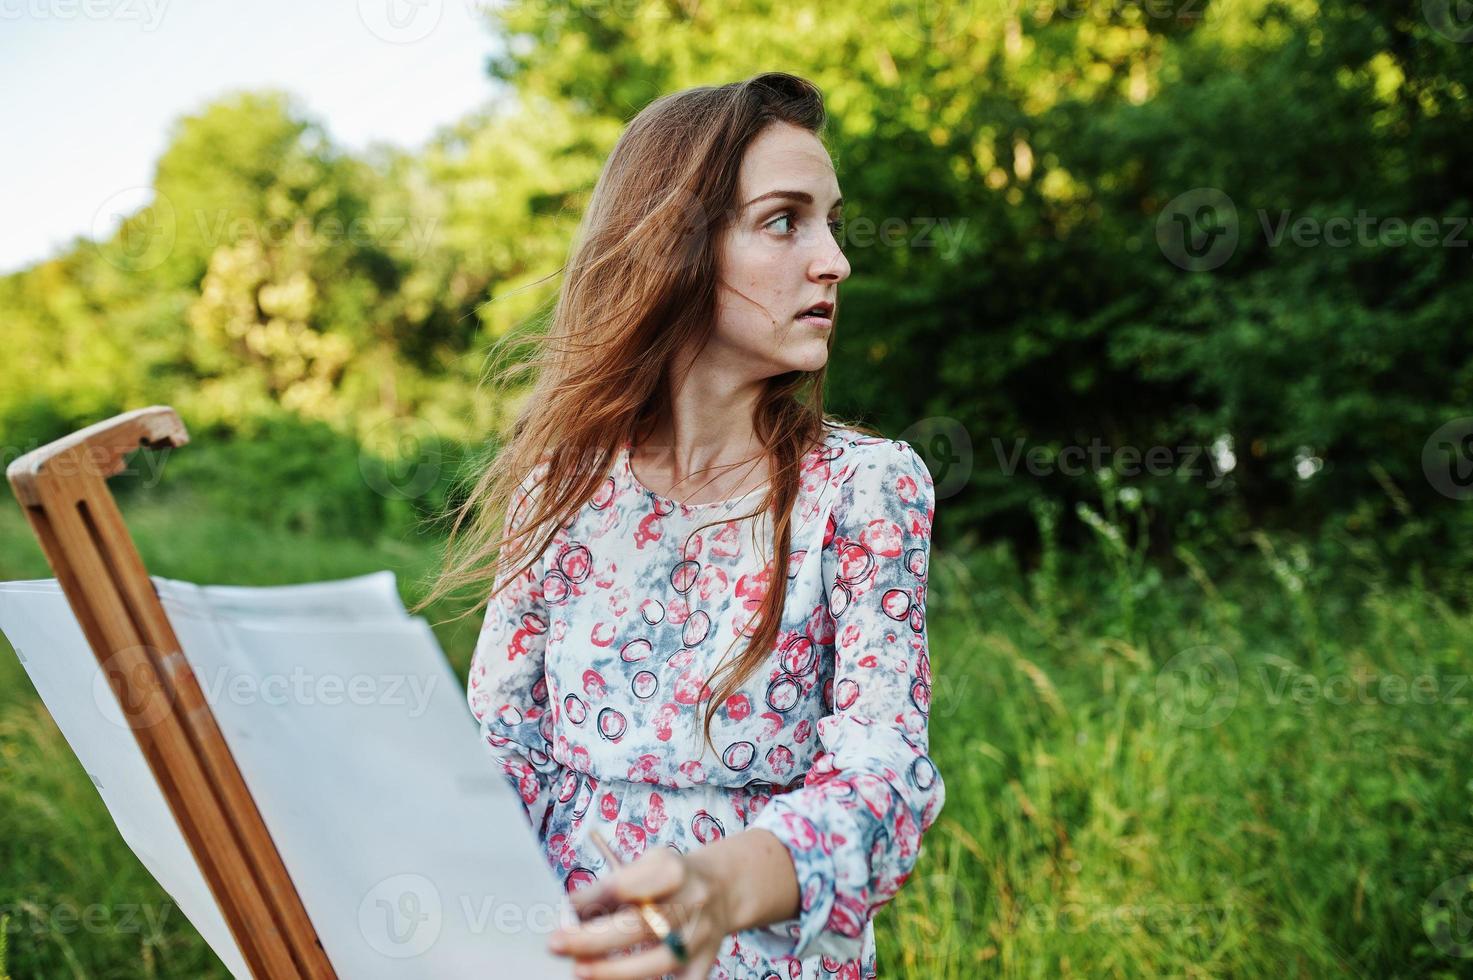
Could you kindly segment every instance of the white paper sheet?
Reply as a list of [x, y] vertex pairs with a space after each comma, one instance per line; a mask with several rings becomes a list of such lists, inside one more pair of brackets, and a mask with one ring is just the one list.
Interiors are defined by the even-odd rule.
[[[544, 951], [546, 937], [559, 922], [572, 920], [565, 893], [546, 865], [518, 799], [480, 741], [461, 686], [424, 619], [406, 614], [389, 571], [342, 581], [264, 588], [205, 586], [154, 577], [155, 586], [216, 718], [340, 978], [567, 977], [571, 964]], [[237, 978], [251, 976], [55, 580], [0, 583], [0, 624], [66, 739], [93, 779], [124, 839]]]

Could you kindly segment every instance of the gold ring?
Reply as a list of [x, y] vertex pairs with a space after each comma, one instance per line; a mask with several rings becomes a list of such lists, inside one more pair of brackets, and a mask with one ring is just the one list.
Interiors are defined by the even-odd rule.
[[665, 937], [671, 932], [671, 926], [667, 918], [651, 904], [641, 902], [640, 910], [645, 922], [659, 940], [664, 941]]

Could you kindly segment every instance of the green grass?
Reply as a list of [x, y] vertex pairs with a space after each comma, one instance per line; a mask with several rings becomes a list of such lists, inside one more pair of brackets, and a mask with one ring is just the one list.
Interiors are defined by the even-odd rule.
[[[1241, 562], [1231, 578], [1215, 584], [1192, 552], [1180, 550], [1181, 576], [1160, 577], [1102, 531], [1102, 569], [1089, 589], [1018, 575], [1001, 554], [966, 562], [942, 555], [933, 607], [933, 750], [947, 785], [947, 801], [912, 879], [878, 920], [883, 973], [919, 978], [1233, 976], [1453, 977], [1473, 974], [1468, 934], [1438, 932], [1429, 903], [1472, 869], [1473, 617], [1428, 593], [1382, 581], [1375, 563], [1317, 566], [1305, 548], [1282, 548], [1258, 536], [1258, 561]], [[1459, 896], [1466, 916], [1473, 907], [1465, 884]]]
[[[1444, 884], [1472, 872], [1473, 616], [1425, 590], [1388, 581], [1373, 557], [1318, 559], [1313, 550], [1261, 537], [1247, 559], [1180, 551], [1170, 572], [1149, 567], [1102, 519], [1096, 552], [1046, 556], [1041, 571], [1023, 574], [1000, 549], [959, 556], [937, 548], [929, 603], [934, 682], [931, 738], [948, 797], [912, 878], [877, 920], [882, 975], [914, 978], [1234, 976], [1453, 977], [1473, 971], [1436, 925], [1438, 895], [1468, 902]], [[0, 653], [0, 914], [8, 914], [8, 969], [17, 977], [225, 977], [217, 960], [127, 849], [10, 651]], [[192, 581], [266, 584], [334, 578], [393, 567], [407, 595], [438, 555], [433, 542], [383, 540], [374, 545], [241, 530], [238, 522], [138, 504], [126, 515], [151, 572]], [[0, 578], [50, 575], [17, 511], [0, 507]], [[457, 672], [466, 667], [476, 625], [470, 618], [437, 631]]]

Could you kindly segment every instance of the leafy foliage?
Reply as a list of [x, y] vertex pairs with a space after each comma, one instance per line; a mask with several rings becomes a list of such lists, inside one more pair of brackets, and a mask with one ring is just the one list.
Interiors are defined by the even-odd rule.
[[1473, 542], [1470, 510], [1440, 490], [1424, 468], [1429, 439], [1473, 401], [1473, 351], [1462, 336], [1473, 283], [1468, 271], [1473, 64], [1438, 5], [1260, 0], [1149, 4], [891, 3], [881, 18], [867, 5], [638, 3], [574, 4], [511, 0], [484, 13], [505, 44], [487, 67], [513, 94], [452, 125], [420, 153], [344, 154], [284, 92], [235, 93], [180, 119], [153, 178], [153, 202], [127, 218], [116, 235], [0, 281], [0, 310], [13, 359], [0, 384], [0, 430], [13, 448], [128, 406], [168, 401], [192, 424], [244, 429], [281, 411], [360, 441], [413, 419], [450, 444], [482, 444], [511, 410], [482, 386], [488, 345], [545, 315], [586, 198], [623, 125], [659, 93], [785, 67], [817, 80], [829, 98], [831, 149], [848, 204], [844, 243], [853, 265], [829, 387], [832, 406], [918, 443], [935, 471], [965, 470], [943, 496], [946, 531], [958, 540], [1012, 539], [1036, 554], [1035, 501], [1059, 502], [1065, 543], [1088, 540], [1076, 505], [1101, 506], [1101, 469], [1108, 469], [1144, 514], [1157, 555], [1179, 542], [1246, 545], [1250, 528], [1378, 528], [1401, 537], [1400, 562], [1434, 559], [1433, 541]]

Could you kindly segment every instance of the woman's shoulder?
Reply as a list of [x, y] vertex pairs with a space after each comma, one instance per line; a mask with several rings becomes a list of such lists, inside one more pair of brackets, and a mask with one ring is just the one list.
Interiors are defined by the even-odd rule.
[[818, 519], [826, 515], [828, 522], [842, 524], [877, 514], [916, 509], [929, 514], [931, 480], [929, 472], [916, 451], [905, 441], [874, 435], [849, 426], [826, 424], [823, 452], [815, 453], [804, 480], [805, 492], [810, 495], [811, 505], [799, 512], [804, 520]]
[[832, 476], [831, 519], [836, 526], [865, 526], [882, 517], [903, 526], [929, 526], [934, 514], [934, 484], [927, 465], [918, 452], [905, 440], [885, 438], [851, 429], [833, 434], [842, 453], [835, 461]]
[[886, 475], [893, 473], [919, 478], [923, 472], [929, 482], [929, 475], [924, 462], [914, 448], [907, 441], [871, 434], [849, 426], [826, 422], [824, 439], [826, 461], [843, 474], [843, 483], [862, 472], [877, 470]]

